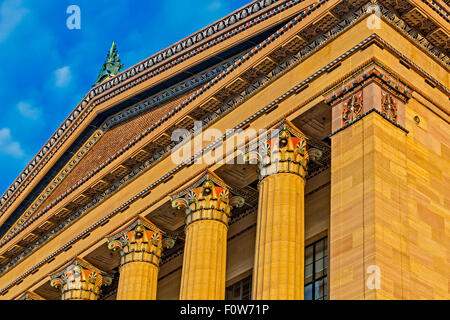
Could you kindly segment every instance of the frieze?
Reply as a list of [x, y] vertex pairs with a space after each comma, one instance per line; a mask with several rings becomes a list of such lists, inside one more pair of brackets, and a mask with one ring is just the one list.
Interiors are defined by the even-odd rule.
[[[406, 103], [411, 97], [412, 93], [415, 89], [407, 84], [399, 78], [385, 70], [382, 65], [377, 62], [375, 62], [373, 67], [369, 69], [366, 67], [354, 73], [354, 78], [347, 78], [347, 80], [334, 87], [325, 94], [324, 94], [326, 103], [333, 107], [343, 100], [350, 99], [354, 92], [365, 86], [369, 83], [374, 82], [378, 83], [381, 87]], [[348, 105], [348, 100], [346, 102]]]
[[381, 108], [382, 114], [394, 123], [397, 123], [398, 114], [398, 110], [397, 101], [391, 93], [382, 92], [381, 103]]
[[379, 5], [382, 15], [381, 17], [389, 20], [396, 28], [405, 32], [411, 40], [418, 44], [433, 56], [435, 57], [448, 69], [450, 62], [449, 57], [445, 53], [441, 52], [439, 48], [435, 46], [423, 36], [418, 33], [416, 29], [408, 25], [404, 20], [400, 18], [391, 11], [385, 7], [381, 5]]
[[[83, 209], [73, 215], [66, 222], [60, 223], [62, 224], [53, 230], [56, 232], [64, 228], [67, 224], [67, 223], [75, 221], [77, 218], [86, 212], [92, 207], [96, 205], [103, 200], [108, 196], [115, 192], [120, 186], [128, 181], [135, 176], [136, 173], [154, 164], [163, 157], [164, 153], [168, 152], [169, 148], [165, 151], [163, 150], [159, 152], [150, 160], [140, 166], [127, 176], [114, 185], [107, 191], [106, 191], [97, 198], [95, 199]], [[239, 104], [244, 100], [238, 99], [233, 99], [228, 107], [232, 109], [232, 104]], [[46, 240], [55, 233], [53, 231], [46, 234], [41, 240]], [[269, 77], [265, 77], [261, 80], [260, 85], [267, 84], [269, 80]], [[211, 116], [210, 115], [204, 123], [206, 125], [217, 117]], [[368, 67], [372, 64], [367, 64], [364, 68]], [[247, 91], [247, 94], [251, 94], [251, 91]], [[225, 112], [226, 108], [223, 108], [221, 110]], [[190, 131], [193, 133], [194, 128]], [[171, 146], [175, 146], [174, 142]], [[26, 254], [28, 250], [22, 254]], [[377, 64], [376, 60], [374, 64]], [[363, 69], [359, 70], [362, 71]]]
[[352, 121], [343, 126], [329, 135], [327, 136], [330, 138], [359, 121], [373, 112], [377, 113], [379, 115], [386, 120], [395, 126], [403, 131], [407, 134], [409, 134], [409, 130], [408, 130], [402, 126], [397, 123], [393, 122], [393, 121], [377, 109], [370, 109], [370, 110], [364, 113], [360, 116]]
[[[169, 176], [181, 168], [186, 164], [194, 160], [198, 155], [189, 160], [184, 164], [180, 165], [159, 179], [123, 204], [93, 225], [85, 230], [80, 234], [57, 250], [51, 255], [29, 270], [18, 279], [5, 288], [0, 291], [0, 294], [7, 290], [21, 279], [27, 276], [54, 257], [77, 241], [82, 238], [92, 230], [103, 224], [106, 221], [116, 214], [120, 212], [130, 204], [143, 195], [148, 193], [153, 188], [165, 180]], [[280, 98], [288, 96], [309, 81], [305, 80], [265, 107], [256, 113], [258, 114], [262, 114], [271, 108], [280, 101]], [[142, 164], [137, 171], [135, 168], [132, 173], [122, 179], [122, 180], [109, 190], [104, 192], [103, 195], [112, 194], [120, 185], [133, 178], [140, 169], [141, 171], [145, 164]], [[0, 269], [0, 275], [2, 274], [17, 263], [19, 259], [24, 257], [29, 254], [24, 252], [7, 265]], [[96, 204], [104, 199], [98, 198], [94, 200], [84, 208], [84, 212], [86, 212], [88, 207], [98, 205]], [[81, 211], [76, 213], [66, 220], [66, 223], [76, 220], [81, 214]], [[368, 38], [355, 47], [360, 47], [372, 39]], [[58, 227], [58, 231], [63, 229], [67, 225], [64, 223]], [[239, 128], [245, 125], [246, 121], [244, 121], [235, 128]], [[36, 247], [42, 245], [48, 237], [44, 240], [39, 240], [43, 242], [35, 245]], [[46, 234], [48, 236], [56, 234], [56, 232], [52, 231]], [[320, 69], [325, 71], [327, 67]], [[332, 65], [335, 61], [326, 66]], [[343, 55], [346, 56], [350, 51]], [[214, 141], [210, 146], [215, 144]], [[150, 163], [149, 159], [146, 164]], [[158, 154], [162, 157], [162, 153]], [[33, 249], [29, 248], [26, 250], [31, 250]], [[321, 91], [318, 95], [322, 94]], [[319, 75], [322, 72], [318, 72]]]
[[[23, 252], [14, 258], [6, 265], [0, 269], [0, 275], [15, 265], [18, 261], [27, 256], [33, 251], [62, 230], [70, 223], [78, 219], [84, 213], [118, 189], [121, 185], [130, 180], [139, 172], [160, 160], [165, 152], [161, 151], [152, 156], [154, 158], [148, 160], [112, 186], [112, 187], [93, 200], [82, 209], [73, 214], [67, 219], [59, 224], [57, 228], [47, 233], [34, 245], [30, 246]], [[245, 101], [247, 95], [250, 96], [262, 87], [272, 81], [271, 77], [280, 76], [289, 69], [301, 61], [295, 54], [291, 59], [286, 61], [270, 73], [258, 80], [237, 97], [232, 99], [217, 111], [206, 117], [203, 121], [204, 124], [215, 120], [220, 115], [217, 113], [223, 113], [229, 110], [235, 106]], [[77, 237], [56, 251], [52, 256], [56, 255], [71, 245], [71, 243], [76, 241], [105, 221], [122, 210], [138, 198], [147, 193], [155, 186], [164, 181], [168, 177], [191, 161], [199, 156], [198, 152], [192, 159], [172, 170], [137, 195], [130, 199], [118, 208], [89, 228]], [[274, 102], [276, 104], [281, 98], [285, 98], [299, 88], [295, 87]], [[274, 106], [270, 105], [257, 112], [258, 116], [267, 109]], [[40, 263], [45, 263], [52, 257], [49, 257]], [[33, 271], [29, 271], [21, 277], [25, 277]], [[39, 215], [32, 218], [31, 222], [39, 217]], [[312, 53], [310, 50], [303, 58]], [[211, 148], [211, 145], [205, 148]], [[173, 147], [176, 144], [172, 143]], [[193, 132], [194, 128], [190, 130]]]
[[343, 106], [342, 117], [343, 125], [349, 124], [350, 123], [361, 116], [363, 111], [363, 93], [364, 92], [360, 91], [354, 94], [345, 101], [344, 100]]

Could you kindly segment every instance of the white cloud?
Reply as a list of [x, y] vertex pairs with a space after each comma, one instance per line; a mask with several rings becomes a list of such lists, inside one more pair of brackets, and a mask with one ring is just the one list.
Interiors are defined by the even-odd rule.
[[22, 0], [6, 0], [1, 4], [0, 9], [0, 43], [7, 39], [17, 25], [21, 22], [23, 18], [29, 11], [25, 8], [21, 7]]
[[214, 11], [218, 10], [222, 8], [222, 2], [220, 0], [216, 0], [212, 2], [207, 6], [207, 10], [210, 11]]
[[70, 82], [72, 77], [71, 75], [71, 71], [69, 66], [65, 66], [61, 68], [60, 68], [55, 71], [55, 85], [58, 87], [63, 87], [67, 86]]
[[0, 129], [0, 154], [4, 154], [9, 155], [17, 159], [22, 158], [25, 156], [25, 152], [23, 150], [19, 142], [13, 140], [10, 129], [8, 128], [4, 128]]
[[17, 109], [19, 110], [20, 114], [26, 118], [33, 120], [38, 120], [41, 116], [41, 109], [34, 107], [29, 103], [24, 101], [22, 101], [17, 104]]

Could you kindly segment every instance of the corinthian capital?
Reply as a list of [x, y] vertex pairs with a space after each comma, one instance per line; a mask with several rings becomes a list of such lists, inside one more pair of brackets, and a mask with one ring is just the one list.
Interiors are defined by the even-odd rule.
[[97, 300], [102, 286], [105, 285], [110, 285], [112, 281], [112, 277], [81, 258], [76, 258], [73, 262], [62, 270], [51, 276], [50, 286], [51, 286], [61, 290], [62, 294], [62, 300]]
[[216, 220], [228, 224], [230, 213], [232, 207], [239, 207], [243, 205], [244, 199], [240, 197], [231, 197], [230, 192], [230, 187], [221, 179], [217, 175], [207, 169], [190, 185], [187, 188], [171, 197], [172, 203], [172, 207], [179, 209], [186, 209], [186, 225], [198, 220]]
[[308, 138], [288, 120], [284, 120], [279, 126], [269, 132], [269, 137], [264, 137], [267, 139], [260, 139], [260, 143], [259, 150], [249, 152], [246, 156], [247, 161], [257, 161], [259, 165], [259, 169], [260, 181], [267, 176], [279, 173], [290, 173], [299, 175], [305, 179], [307, 171], [307, 165], [310, 159], [308, 151], [307, 142]]
[[121, 256], [121, 266], [130, 262], [147, 262], [152, 263], [158, 266], [160, 261], [162, 250], [164, 248], [172, 248], [176, 240], [170, 237], [166, 237], [164, 232], [158, 228], [151, 222], [143, 217], [139, 217], [134, 220], [125, 228], [109, 237], [108, 242], [108, 248], [113, 251], [120, 250]]

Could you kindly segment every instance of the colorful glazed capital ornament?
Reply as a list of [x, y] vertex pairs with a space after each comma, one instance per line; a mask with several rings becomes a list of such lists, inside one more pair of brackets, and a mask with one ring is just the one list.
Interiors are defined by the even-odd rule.
[[186, 209], [186, 225], [198, 220], [214, 220], [222, 222], [227, 225], [230, 217], [230, 212], [232, 207], [241, 207], [244, 203], [244, 198], [230, 195], [230, 187], [221, 179], [211, 171], [207, 170], [190, 186], [185, 190], [173, 196], [172, 197], [172, 207], [179, 209]]
[[163, 247], [168, 249], [173, 247], [176, 239], [164, 236], [164, 232], [158, 228], [151, 222], [145, 218], [139, 217], [123, 230], [110, 237], [108, 241], [108, 248], [113, 251], [120, 250], [121, 257], [121, 261], [120, 265], [122, 266], [130, 262], [148, 262], [159, 266], [162, 251]]
[[51, 277], [50, 285], [62, 291], [62, 300], [97, 300], [102, 286], [105, 285], [110, 285], [113, 277], [100, 270], [81, 258], [76, 258], [69, 266], [58, 272]]
[[259, 150], [248, 152], [245, 157], [247, 162], [257, 162], [259, 165], [259, 179], [261, 180], [268, 176], [279, 173], [291, 173], [299, 175], [304, 178], [307, 172], [307, 167], [310, 157], [307, 144], [307, 137], [288, 120], [284, 120], [280, 126], [270, 131], [270, 137], [262, 137], [261, 140]]

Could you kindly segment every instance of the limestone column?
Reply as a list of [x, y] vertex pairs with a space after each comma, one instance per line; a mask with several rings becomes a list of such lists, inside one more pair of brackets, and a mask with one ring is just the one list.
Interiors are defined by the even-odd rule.
[[117, 293], [117, 300], [155, 300], [156, 296], [159, 265], [161, 258], [163, 247], [170, 248], [174, 246], [174, 240], [170, 238], [163, 238], [163, 232], [152, 223], [144, 218], [140, 217], [135, 220], [126, 228], [110, 237], [108, 245], [109, 249], [114, 250], [120, 249], [121, 258], [119, 271], [120, 275]]
[[210, 171], [206, 171], [186, 189], [172, 197], [172, 206], [180, 209], [186, 207], [186, 236], [180, 295], [180, 300], [223, 300], [225, 296], [225, 279], [226, 257], [228, 222], [230, 218], [230, 210], [232, 206], [239, 206], [243, 205], [243, 199], [238, 197], [230, 197], [229, 188], [220, 178]]
[[51, 286], [61, 290], [62, 296], [61, 300], [97, 300], [102, 286], [111, 284], [112, 279], [113, 278], [81, 258], [76, 258], [69, 266], [51, 276], [51, 280], [50, 284]]
[[260, 172], [259, 195], [257, 222], [257, 232], [253, 281], [252, 298], [258, 300], [300, 300], [304, 298], [304, 192], [306, 168], [309, 159], [305, 135], [293, 126], [289, 121], [285, 121], [278, 129], [278, 134], [267, 141], [266, 149], [259, 150], [258, 155], [260, 162]]

